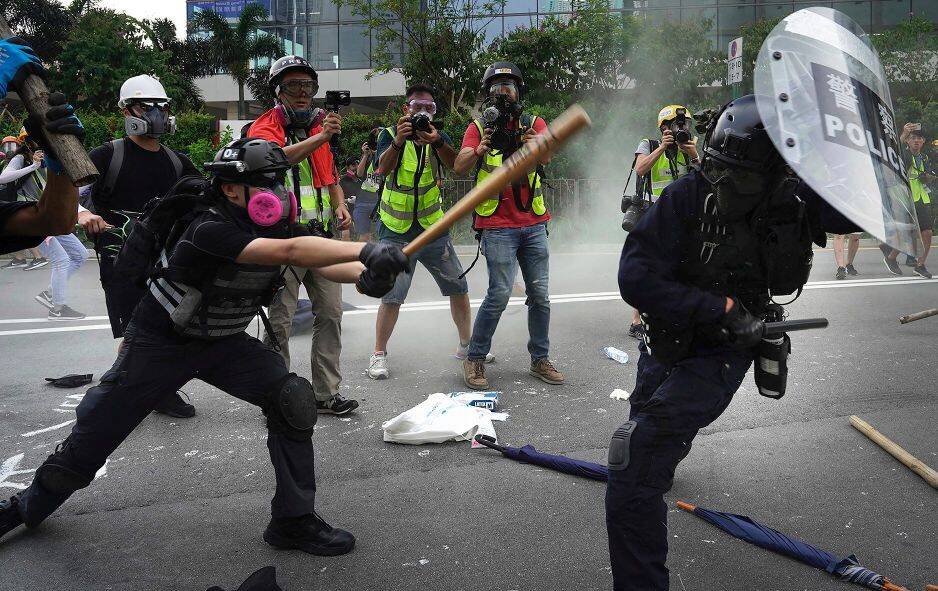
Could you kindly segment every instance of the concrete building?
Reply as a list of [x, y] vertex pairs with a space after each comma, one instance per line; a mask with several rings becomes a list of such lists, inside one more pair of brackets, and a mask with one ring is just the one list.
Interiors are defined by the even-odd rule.
[[[356, 109], [381, 111], [392, 98], [404, 92], [404, 79], [398, 72], [365, 78], [371, 71], [371, 39], [366, 25], [345, 6], [340, 9], [332, 0], [259, 0], [271, 14], [270, 22], [261, 28], [282, 39], [284, 53], [302, 54], [319, 72], [321, 94], [328, 89], [350, 89]], [[851, 16], [868, 32], [875, 32], [894, 25], [915, 15], [938, 20], [938, 0], [787, 0], [610, 0], [610, 10], [626, 12], [651, 23], [708, 19], [713, 23], [711, 41], [715, 48], [725, 48], [730, 40], [738, 36], [741, 26], [762, 18], [783, 17], [798, 9], [810, 6], [831, 6]], [[485, 21], [484, 29], [488, 42], [518, 27], [535, 26], [550, 15], [562, 17], [571, 13], [575, 0], [506, 0], [502, 13], [481, 15], [474, 17]], [[228, 75], [217, 75], [199, 80], [207, 105], [223, 118], [233, 119], [236, 115], [237, 87]], [[187, 0], [188, 19], [198, 10], [214, 10], [233, 20], [250, 0]], [[251, 113], [260, 113], [260, 105], [251, 105]]]

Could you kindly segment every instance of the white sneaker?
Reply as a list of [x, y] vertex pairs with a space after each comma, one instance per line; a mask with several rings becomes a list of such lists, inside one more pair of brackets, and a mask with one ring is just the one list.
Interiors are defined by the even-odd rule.
[[389, 376], [389, 371], [387, 365], [387, 354], [383, 352], [379, 353], [377, 352], [372, 354], [367, 372], [368, 376], [372, 379], [378, 380], [387, 379]]
[[[458, 345], [457, 350], [454, 356], [460, 360], [465, 360], [468, 355], [468, 347], [463, 347], [462, 345]], [[485, 364], [492, 364], [495, 360], [495, 356], [491, 353], [486, 353]]]

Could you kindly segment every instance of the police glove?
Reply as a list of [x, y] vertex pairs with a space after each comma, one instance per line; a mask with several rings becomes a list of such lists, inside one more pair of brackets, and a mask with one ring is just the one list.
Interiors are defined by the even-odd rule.
[[72, 135], [82, 141], [85, 136], [85, 129], [78, 117], [74, 115], [74, 109], [67, 101], [65, 95], [60, 92], [54, 92], [49, 95], [48, 100], [50, 107], [46, 114], [48, 121], [43, 129], [41, 122], [37, 117], [31, 116], [26, 119], [24, 126], [29, 137], [38, 144], [45, 154], [44, 160], [47, 169], [56, 174], [61, 174], [63, 170], [62, 166], [56, 155], [55, 149], [48, 140], [45, 132]]
[[387, 294], [394, 286], [396, 278], [396, 274], [390, 275], [380, 275], [371, 270], [366, 268], [360, 275], [356, 283], [356, 287], [359, 292], [374, 298], [380, 298]]
[[763, 337], [764, 331], [764, 322], [751, 314], [746, 309], [738, 300], [734, 299], [732, 308], [725, 315], [721, 323], [728, 344], [738, 349], [747, 349], [753, 347], [759, 343]]
[[392, 280], [397, 273], [409, 271], [409, 260], [398, 245], [369, 242], [360, 251], [359, 260], [376, 276], [386, 277], [390, 276]]

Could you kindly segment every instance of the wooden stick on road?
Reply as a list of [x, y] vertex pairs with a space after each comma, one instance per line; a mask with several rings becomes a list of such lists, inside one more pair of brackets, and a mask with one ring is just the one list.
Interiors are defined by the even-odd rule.
[[[49, 109], [48, 97], [49, 92], [44, 81], [39, 76], [31, 75], [15, 88], [29, 113], [41, 121], [42, 133], [46, 135], [50, 145], [54, 145], [55, 155], [62, 164], [72, 183], [76, 186], [88, 185], [98, 177], [98, 171], [88, 156], [81, 142], [75, 136], [64, 134], [54, 134], [47, 131], [45, 126], [48, 121], [46, 114]], [[0, 15], [0, 37], [7, 38], [14, 36], [6, 20]]]
[[878, 431], [865, 421], [852, 414], [850, 418], [850, 424], [906, 466], [923, 478], [932, 487], [938, 489], [938, 473], [923, 462], [912, 455], [900, 446]]
[[590, 118], [582, 107], [575, 103], [549, 125], [546, 131], [536, 136], [534, 141], [525, 144], [521, 147], [480, 183], [449, 209], [442, 218], [428, 228], [403, 248], [404, 253], [411, 256], [440, 236], [460, 219], [468, 215], [483, 201], [499, 194], [505, 186], [525, 175], [536, 167], [536, 161], [551, 153], [566, 142], [577, 132], [591, 125]]
[[903, 316], [899, 318], [900, 324], [905, 324], [932, 316], [938, 315], [938, 307], [933, 309], [929, 309], [916, 313]]

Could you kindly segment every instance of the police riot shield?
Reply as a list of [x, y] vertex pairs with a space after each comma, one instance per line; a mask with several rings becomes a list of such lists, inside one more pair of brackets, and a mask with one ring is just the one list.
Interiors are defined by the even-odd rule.
[[754, 86], [759, 114], [772, 141], [787, 163], [814, 191], [849, 219], [880, 240], [902, 252], [917, 256], [921, 253], [922, 245], [906, 167], [902, 158], [899, 136], [902, 127], [895, 120], [887, 79], [877, 53], [865, 32], [850, 17], [830, 8], [813, 7], [800, 10], [783, 19], [765, 40], [758, 54], [754, 78]]

